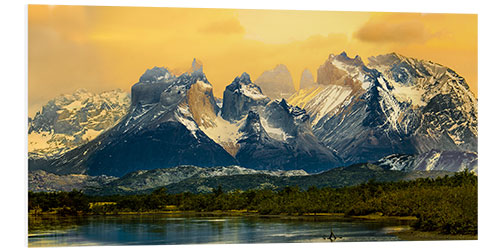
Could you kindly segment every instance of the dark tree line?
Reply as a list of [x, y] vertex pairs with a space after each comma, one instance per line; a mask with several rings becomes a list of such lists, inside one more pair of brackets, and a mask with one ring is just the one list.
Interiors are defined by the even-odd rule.
[[75, 215], [81, 213], [86, 213], [90, 212], [89, 197], [85, 195], [79, 191], [74, 190], [70, 192], [43, 192], [37, 193], [29, 191], [28, 195], [28, 207], [29, 211], [36, 213], [53, 211], [55, 210], [58, 214], [67, 215]]

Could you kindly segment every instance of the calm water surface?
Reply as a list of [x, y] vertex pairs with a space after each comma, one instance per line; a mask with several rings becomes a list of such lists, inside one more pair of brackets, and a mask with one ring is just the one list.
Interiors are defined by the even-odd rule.
[[400, 240], [395, 236], [388, 233], [409, 229], [408, 222], [402, 221], [372, 221], [337, 218], [333, 219], [317, 218], [298, 219], [274, 218], [264, 218], [252, 216], [235, 216], [183, 217], [167, 215], [123, 215], [111, 216], [102, 216], [67, 217], [53, 216], [29, 217], [29, 228], [28, 247], [100, 245], [134, 245], [189, 244], [251, 243], [276, 243], [299, 242], [330, 242], [323, 238], [328, 236], [332, 227], [337, 236], [343, 237], [339, 241], [389, 241]]

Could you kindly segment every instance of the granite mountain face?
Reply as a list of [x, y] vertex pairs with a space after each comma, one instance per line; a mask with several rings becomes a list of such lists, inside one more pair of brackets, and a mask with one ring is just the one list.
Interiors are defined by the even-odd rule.
[[238, 149], [234, 154], [241, 166], [254, 169], [277, 170], [286, 170], [301, 169], [311, 172], [316, 172], [342, 165], [341, 160], [316, 139], [311, 130], [309, 118], [305, 111], [297, 107], [290, 106], [284, 99], [271, 101], [265, 97], [258, 86], [252, 82], [248, 74], [244, 73], [229, 85], [224, 92], [223, 107], [221, 116], [230, 120], [237, 128], [237, 132], [230, 143]]
[[254, 82], [262, 89], [263, 94], [267, 96], [272, 100], [281, 99], [285, 99], [289, 97], [295, 93], [295, 90], [293, 82], [292, 76], [285, 64], [280, 64], [271, 70], [266, 71], [261, 74]]
[[318, 87], [317, 83], [315, 82], [314, 77], [309, 69], [304, 69], [301, 75], [301, 81], [300, 79], [299, 89], [306, 89]]

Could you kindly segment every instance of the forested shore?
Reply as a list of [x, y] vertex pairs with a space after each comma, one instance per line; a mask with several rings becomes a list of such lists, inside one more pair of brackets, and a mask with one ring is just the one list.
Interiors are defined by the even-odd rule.
[[464, 170], [452, 176], [434, 178], [423, 178], [410, 181], [380, 182], [370, 181], [361, 185], [339, 188], [319, 188], [313, 187], [303, 190], [298, 187], [287, 187], [277, 190], [238, 190], [226, 191], [219, 187], [208, 193], [195, 194], [189, 192], [169, 194], [164, 187], [147, 194], [103, 196], [90, 196], [75, 190], [71, 192], [28, 192], [28, 208], [31, 216], [50, 213], [60, 215], [103, 214], [173, 212], [237, 212], [241, 214], [248, 213], [262, 215], [319, 216], [326, 214], [341, 214], [345, 216], [360, 216], [367, 215], [407, 217], [411, 216], [417, 218], [412, 225], [415, 230], [435, 232], [452, 235], [477, 235], [478, 200], [477, 189], [477, 176]]

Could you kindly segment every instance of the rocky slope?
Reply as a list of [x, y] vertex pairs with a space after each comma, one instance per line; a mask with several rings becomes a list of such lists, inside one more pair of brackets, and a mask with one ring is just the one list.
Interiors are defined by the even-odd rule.
[[[168, 193], [179, 193], [188, 191], [195, 193], [206, 193], [211, 192], [220, 186], [224, 191], [229, 192], [238, 190], [261, 189], [280, 190], [286, 187], [294, 187], [296, 186], [305, 190], [313, 186], [319, 188], [328, 187], [337, 188], [362, 184], [371, 180], [379, 182], [397, 181], [404, 180], [413, 180], [419, 178], [431, 178], [442, 177], [446, 175], [453, 175], [453, 172], [441, 171], [411, 171], [411, 172], [387, 170], [381, 167], [370, 164], [358, 164], [352, 166], [336, 168], [316, 174], [306, 175], [278, 176], [259, 173], [255, 174], [214, 176], [206, 178], [197, 178], [199, 177], [188, 178], [176, 183], [172, 183], [165, 186]], [[100, 193], [112, 194], [125, 192], [120, 190], [111, 188], [104, 188], [99, 190]], [[138, 191], [147, 193], [155, 190], [153, 189]]]
[[200, 167], [186, 165], [171, 168], [148, 170], [142, 170], [130, 173], [120, 178], [101, 186], [100, 188], [109, 192], [112, 190], [117, 193], [126, 192], [137, 192], [177, 183], [190, 178], [196, 179], [217, 177], [222, 176], [249, 175], [253, 175], [258, 174], [281, 177], [288, 176], [302, 176], [308, 174], [304, 171], [299, 170], [287, 171], [268, 171], [249, 169], [237, 166], [217, 167], [202, 168]]
[[28, 173], [28, 190], [35, 192], [47, 192], [64, 191], [68, 192], [74, 189], [79, 190], [84, 190], [90, 188], [97, 188], [107, 184], [117, 179], [116, 177], [102, 176], [92, 176], [77, 174], [62, 175], [58, 175], [51, 173], [46, 172], [42, 170], [36, 170]]
[[68, 151], [86, 143], [93, 139], [104, 131], [113, 126], [127, 113], [130, 107], [130, 96], [126, 92], [119, 90], [108, 91], [98, 94], [91, 93], [83, 89], [79, 89], [75, 93], [61, 96], [49, 101], [34, 117], [29, 119], [28, 134], [28, 153], [30, 159], [47, 159], [56, 158]]
[[376, 164], [390, 170], [413, 171], [417, 170], [422, 171], [430, 171], [441, 170], [457, 172], [467, 170], [478, 173], [478, 158], [477, 153], [473, 152], [455, 151], [446, 151], [433, 150], [417, 155], [399, 155], [401, 154], [390, 155], [381, 159], [374, 164]]
[[309, 116], [300, 108], [290, 106], [283, 100], [270, 102], [261, 114], [251, 111], [248, 114], [244, 124], [240, 130], [242, 137], [238, 140], [239, 148], [236, 157], [241, 164], [247, 167], [258, 169], [279, 169], [284, 170], [299, 169], [303, 169], [309, 172], [316, 172], [343, 165], [341, 159], [321, 144], [313, 134], [310, 127], [309, 120]]

